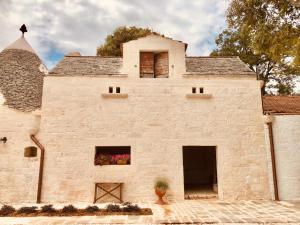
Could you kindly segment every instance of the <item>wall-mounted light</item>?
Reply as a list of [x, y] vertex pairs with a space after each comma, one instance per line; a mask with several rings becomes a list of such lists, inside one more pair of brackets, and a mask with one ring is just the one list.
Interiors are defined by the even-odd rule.
[[2, 137], [1, 139], [0, 137], [0, 142], [6, 143], [7, 141], [7, 137]]
[[24, 149], [24, 157], [36, 157], [37, 155], [37, 148], [34, 146], [29, 146], [25, 148]]

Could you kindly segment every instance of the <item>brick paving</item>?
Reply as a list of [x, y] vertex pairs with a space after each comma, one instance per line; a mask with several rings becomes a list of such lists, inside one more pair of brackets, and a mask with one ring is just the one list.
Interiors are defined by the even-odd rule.
[[[45, 225], [50, 224], [76, 224], [80, 225], [89, 224], [240, 224], [247, 225], [270, 224], [278, 225], [283, 224], [296, 225], [300, 225], [300, 212], [299, 203], [278, 202], [266, 201], [243, 201], [227, 202], [215, 200], [187, 200], [185, 201], [177, 202], [164, 206], [160, 206], [149, 203], [141, 203], [140, 205], [144, 207], [150, 207], [153, 211], [153, 215], [149, 216], [103, 216], [65, 217], [54, 217], [0, 218], [0, 224], [10, 225], [11, 224], [17, 225], [22, 224], [41, 224]], [[84, 207], [87, 205], [78, 205], [74, 204], [78, 207]]]

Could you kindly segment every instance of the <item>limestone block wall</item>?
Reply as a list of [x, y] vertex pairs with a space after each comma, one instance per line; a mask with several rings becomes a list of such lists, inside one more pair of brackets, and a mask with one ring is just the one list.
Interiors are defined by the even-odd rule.
[[[300, 200], [300, 136], [300, 115], [273, 115], [273, 133], [276, 163], [278, 185], [279, 199], [282, 200]], [[270, 185], [273, 191], [273, 186], [271, 164], [270, 155], [269, 158], [269, 163]], [[270, 153], [268, 131], [265, 127], [266, 139], [266, 143], [268, 154]]]
[[36, 200], [39, 163], [39, 157], [31, 158], [24, 158], [24, 147], [30, 146], [34, 146], [29, 136], [30, 133], [35, 125], [35, 116], [30, 113], [19, 112], [9, 108], [6, 106], [0, 106], [0, 137], [7, 137], [7, 143], [0, 142], [0, 203], [23, 203], [29, 202], [34, 203]]
[[[39, 138], [46, 149], [45, 159], [44, 180], [42, 195], [42, 202], [92, 202], [94, 194], [94, 182], [124, 182], [124, 201], [133, 201], [154, 200], [153, 182], [158, 177], [166, 177], [170, 183], [169, 198], [182, 200], [184, 196], [182, 147], [188, 145], [217, 146], [217, 160], [219, 195], [220, 199], [270, 199], [266, 156], [264, 144], [264, 134], [259, 83], [251, 77], [240, 78], [234, 77], [200, 76], [182, 77], [167, 79], [140, 79], [130, 75], [126, 77], [113, 78], [103, 77], [46, 77], [44, 83], [42, 117]], [[95, 146], [131, 146], [131, 165], [118, 165], [94, 166]], [[192, 93], [192, 87], [204, 87], [205, 93], [211, 93], [213, 97], [208, 99], [194, 98], [187, 98], [186, 94]], [[103, 97], [101, 93], [108, 93], [109, 86], [121, 87], [121, 93], [127, 93], [128, 97]]]

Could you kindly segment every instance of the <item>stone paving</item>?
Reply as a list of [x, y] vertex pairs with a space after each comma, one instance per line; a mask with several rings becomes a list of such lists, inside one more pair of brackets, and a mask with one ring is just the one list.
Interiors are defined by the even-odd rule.
[[[149, 203], [141, 203], [140, 205], [144, 207], [150, 207], [153, 211], [153, 215], [149, 216], [107, 216], [61, 217], [48, 217], [6, 218], [0, 217], [0, 224], [12, 224], [16, 225], [23, 224], [41, 224], [45, 225], [50, 224], [76, 224], [80, 225], [89, 224], [240, 224], [247, 225], [270, 224], [278, 225], [283, 224], [296, 225], [300, 225], [300, 212], [299, 203], [298, 203], [263, 201], [243, 201], [227, 202], [215, 200], [187, 200], [185, 201], [177, 202], [164, 206], [160, 206]], [[87, 205], [81, 205], [75, 204], [75, 206], [83, 208]], [[103, 208], [103, 204], [98, 206]]]

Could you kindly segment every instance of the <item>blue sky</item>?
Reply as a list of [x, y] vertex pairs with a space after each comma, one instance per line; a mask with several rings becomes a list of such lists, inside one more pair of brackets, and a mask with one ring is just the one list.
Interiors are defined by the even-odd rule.
[[184, 41], [189, 44], [187, 55], [207, 55], [212, 51], [215, 46], [214, 41], [217, 35], [225, 28], [226, 24], [225, 15], [228, 4], [228, 0], [124, 0], [34, 0], [19, 1], [17, 0], [0, 0], [0, 24], [1, 28], [0, 43], [0, 51], [12, 42], [19, 38], [21, 34], [18, 28], [24, 23], [28, 26], [28, 32], [26, 38], [50, 70], [65, 54], [71, 51], [79, 51], [83, 55], [95, 55], [97, 46], [103, 43], [107, 35], [111, 33], [116, 27], [125, 25], [129, 26], [148, 27], [158, 32], [175, 39]]

